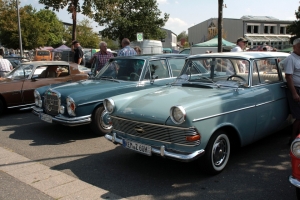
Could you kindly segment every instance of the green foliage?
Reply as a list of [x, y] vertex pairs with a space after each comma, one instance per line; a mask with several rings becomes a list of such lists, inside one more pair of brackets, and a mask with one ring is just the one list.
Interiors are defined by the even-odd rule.
[[294, 39], [299, 38], [300, 38], [300, 20], [299, 22], [300, 16], [300, 5], [298, 8], [298, 11], [295, 12], [296, 20], [291, 24], [288, 26], [287, 27], [287, 33], [291, 34], [292, 35], [293, 35], [290, 40], [291, 44], [292, 43]]
[[161, 14], [160, 10], [158, 8], [156, 0], [133, 0], [129, 1], [123, 0], [94, 0], [95, 5], [98, 11], [98, 12], [94, 14], [94, 20], [99, 23], [100, 27], [105, 25], [106, 28], [101, 31], [101, 36], [120, 41], [124, 38], [128, 38], [132, 41], [136, 40], [136, 32], [143, 32], [144, 39], [159, 39], [165, 37], [165, 32], [160, 29], [165, 25], [165, 24], [169, 17], [169, 15], [165, 13], [163, 18], [160, 18]]
[[[95, 32], [93, 32], [93, 28], [90, 21], [87, 19], [85, 19], [81, 21], [78, 21], [78, 25], [76, 31], [77, 39], [80, 43], [82, 47], [87, 48], [98, 48], [100, 41], [99, 35]], [[68, 27], [64, 32], [63, 34], [63, 38], [66, 42], [67, 47], [68, 46], [71, 46], [72, 40], [72, 27]]]
[[[19, 8], [20, 18], [20, 22], [22, 39], [22, 43], [23, 49], [32, 49], [37, 48], [43, 46], [58, 46], [60, 42], [61, 44], [63, 25], [52, 11], [46, 10], [42, 10], [37, 12], [31, 5], [27, 5]], [[6, 1], [0, 9], [0, 13], [2, 17], [0, 19], [0, 25], [1, 29], [0, 34], [0, 38], [4, 38], [1, 42], [5, 47], [17, 49], [19, 48], [19, 36], [17, 18], [17, 11], [15, 5], [14, 0], [10, 0]]]

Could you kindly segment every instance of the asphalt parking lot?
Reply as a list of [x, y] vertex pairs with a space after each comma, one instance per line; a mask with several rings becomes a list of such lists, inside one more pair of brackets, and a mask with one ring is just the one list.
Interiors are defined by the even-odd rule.
[[[74, 127], [68, 127], [42, 122], [35, 116], [29, 112], [14, 111], [4, 115], [0, 119], [0, 147], [10, 150], [33, 161], [41, 164], [92, 185], [127, 199], [229, 199], [296, 199], [295, 189], [288, 183], [288, 177], [291, 172], [288, 141], [289, 137], [289, 129], [283, 130], [253, 144], [240, 149], [232, 154], [227, 167], [221, 174], [214, 176], [207, 176], [195, 162], [183, 163], [166, 159], [157, 156], [149, 157], [127, 150], [120, 146], [115, 146], [104, 138], [93, 135], [88, 126]], [[7, 181], [13, 187], [15, 181], [3, 174]], [[5, 186], [0, 184], [1, 189]]]

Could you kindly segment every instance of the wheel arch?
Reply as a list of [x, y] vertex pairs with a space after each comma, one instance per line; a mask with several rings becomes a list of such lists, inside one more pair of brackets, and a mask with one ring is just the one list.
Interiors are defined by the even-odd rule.
[[213, 134], [214, 134], [218, 131], [220, 130], [224, 131], [227, 135], [230, 141], [232, 148], [235, 149], [241, 147], [241, 139], [239, 134], [236, 128], [231, 125], [224, 125], [226, 126], [219, 127], [219, 128], [215, 130]]

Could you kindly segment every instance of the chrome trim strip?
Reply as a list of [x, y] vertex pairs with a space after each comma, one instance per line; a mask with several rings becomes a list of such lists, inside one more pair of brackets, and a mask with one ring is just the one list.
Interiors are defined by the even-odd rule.
[[58, 115], [54, 117], [53, 120], [57, 121], [55, 120], [61, 121], [72, 122], [80, 120], [89, 119], [91, 118], [91, 115], [82, 116], [78, 117], [73, 117], [71, 118], [60, 115]]
[[217, 114], [201, 118], [195, 119], [191, 122], [195, 122], [211, 118], [227, 114], [239, 111], [248, 109], [256, 107], [255, 106], [254, 104], [253, 106], [249, 106], [247, 107], [234, 110], [230, 111]]
[[227, 114], [240, 111], [242, 110], [249, 109], [251, 108], [260, 106], [271, 103], [284, 99], [285, 99], [284, 97], [276, 100], [269, 101], [255, 105], [242, 108], [230, 111], [217, 114], [201, 118], [195, 119], [191, 122], [195, 122], [211, 118]]
[[300, 188], [300, 181], [293, 177], [294, 176], [289, 176], [289, 182], [293, 185], [298, 188]]
[[31, 106], [36, 104], [34, 103], [30, 103], [32, 104], [28, 104], [16, 106], [7, 107], [8, 109], [12, 108], [25, 107]]
[[[181, 160], [179, 161], [189, 162], [198, 158], [204, 154], [205, 152], [205, 150], [204, 149], [198, 150], [192, 153], [188, 154], [170, 152], [166, 150], [164, 145], [162, 145], [159, 149], [151, 146], [151, 152], [159, 155], [163, 157], [167, 157], [172, 159]], [[116, 143], [122, 145], [122, 137], [121, 139], [117, 138], [117, 134], [115, 133], [112, 134], [114, 135], [106, 134], [105, 137], [106, 139], [114, 143]]]
[[104, 99], [100, 99], [102, 100], [97, 100], [84, 103], [80, 104], [77, 105], [80, 106], [90, 104], [96, 103], [101, 102], [99, 103], [103, 102]]

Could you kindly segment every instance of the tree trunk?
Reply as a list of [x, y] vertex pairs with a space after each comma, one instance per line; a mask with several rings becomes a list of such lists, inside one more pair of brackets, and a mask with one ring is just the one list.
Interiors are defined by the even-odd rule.
[[77, 17], [77, 12], [78, 0], [73, 0], [72, 16], [73, 23], [72, 28], [72, 41], [76, 40], [76, 33]]

